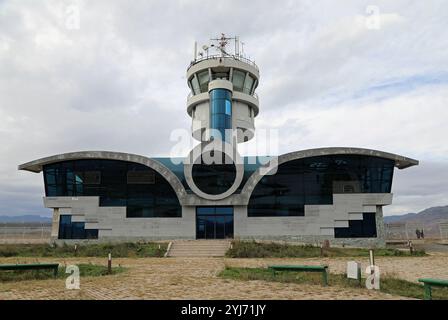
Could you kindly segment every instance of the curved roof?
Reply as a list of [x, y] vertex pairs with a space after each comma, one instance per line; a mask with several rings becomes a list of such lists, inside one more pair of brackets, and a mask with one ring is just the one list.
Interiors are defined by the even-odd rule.
[[44, 165], [65, 161], [89, 159], [98, 159], [115, 160], [131, 162], [142, 164], [155, 170], [165, 178], [175, 191], [180, 201], [187, 195], [184, 187], [178, 177], [168, 168], [158, 161], [144, 156], [126, 153], [105, 151], [81, 151], [79, 152], [74, 152], [55, 155], [35, 160], [18, 166], [18, 170], [25, 170], [38, 173], [42, 171]]
[[378, 157], [395, 161], [395, 166], [399, 169], [404, 169], [419, 164], [420, 161], [395, 154], [377, 150], [360, 148], [342, 147], [328, 147], [324, 148], [320, 148], [303, 150], [284, 154], [268, 162], [266, 165], [259, 168], [251, 175], [242, 189], [241, 193], [246, 195], [249, 198], [260, 179], [265, 175], [276, 168], [276, 166], [286, 162], [298, 159], [319, 156], [342, 155], [340, 154], [349, 155], [360, 155]]
[[[419, 164], [418, 160], [413, 159], [398, 155], [381, 151], [369, 149], [344, 147], [332, 147], [328, 148], [320, 148], [303, 150], [284, 154], [274, 158], [267, 165], [261, 166], [248, 178], [242, 189], [240, 194], [234, 194], [218, 202], [223, 205], [232, 204], [247, 204], [254, 188], [264, 175], [275, 168], [275, 165], [279, 165], [286, 162], [298, 159], [319, 156], [339, 155], [343, 154], [360, 155], [378, 157], [393, 160], [397, 168], [403, 169]], [[190, 205], [194, 205], [199, 204], [198, 196], [194, 194], [188, 194], [179, 178], [170, 169], [160, 162], [154, 159], [139, 155], [125, 153], [105, 151], [83, 151], [79, 152], [65, 153], [39, 159], [19, 165], [17, 169], [35, 172], [41, 172], [44, 165], [63, 161], [89, 159], [101, 159], [125, 161], [137, 163], [145, 165], [159, 172], [168, 182], [172, 186], [178, 197], [181, 204]], [[209, 204], [215, 204], [210, 201], [205, 201]], [[273, 167], [269, 168], [270, 163]], [[236, 198], [241, 200], [232, 200]]]

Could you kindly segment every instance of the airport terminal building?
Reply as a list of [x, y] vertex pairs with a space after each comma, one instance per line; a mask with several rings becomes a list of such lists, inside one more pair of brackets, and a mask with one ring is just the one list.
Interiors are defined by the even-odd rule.
[[[191, 239], [243, 239], [280, 240], [313, 243], [329, 240], [333, 243], [364, 246], [384, 246], [384, 232], [382, 207], [392, 203], [392, 183], [394, 168], [403, 169], [419, 164], [417, 160], [381, 151], [360, 148], [340, 147], [307, 149], [276, 156], [266, 163], [262, 163], [255, 157], [241, 157], [238, 152], [238, 144], [251, 140], [255, 129], [254, 120], [259, 112], [259, 99], [255, 92], [260, 80], [259, 71], [255, 63], [243, 57], [238, 49], [239, 41], [235, 39], [235, 53], [229, 54], [226, 46], [230, 39], [223, 36], [216, 46], [220, 54], [209, 56], [207, 46], [200, 57], [196, 55], [187, 70], [187, 82], [191, 92], [187, 99], [187, 113], [192, 117], [192, 136], [201, 143], [182, 159], [157, 158], [125, 153], [105, 151], [86, 151], [58, 154], [19, 165], [19, 169], [43, 174], [45, 186], [44, 206], [53, 209], [52, 240], [68, 241], [88, 239], [94, 241], [125, 241]], [[203, 161], [209, 158], [222, 161]]]

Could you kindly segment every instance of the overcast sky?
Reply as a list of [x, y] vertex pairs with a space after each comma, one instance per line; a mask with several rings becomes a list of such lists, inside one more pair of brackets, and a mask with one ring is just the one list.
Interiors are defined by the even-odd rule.
[[[350, 146], [377, 149], [421, 160], [419, 166], [396, 171], [393, 184], [394, 204], [384, 208], [386, 215], [416, 212], [431, 206], [448, 205], [448, 1], [371, 1], [295, 1], [135, 1], [100, 0], [78, 1], [0, 0], [0, 215], [51, 214], [43, 207], [42, 198], [44, 194], [42, 175], [18, 170], [16, 165], [42, 157], [71, 151], [106, 150], [135, 153], [150, 156], [168, 156], [174, 143], [169, 140], [173, 129], [190, 129], [191, 120], [186, 113], [186, 69], [192, 58], [194, 41], [201, 45], [222, 33], [241, 36], [246, 53], [259, 65], [261, 77], [258, 93], [260, 100], [260, 113], [256, 120], [256, 129], [278, 129], [281, 137], [279, 153], [326, 146]], [[370, 4], [380, 11], [374, 18], [368, 14]]]

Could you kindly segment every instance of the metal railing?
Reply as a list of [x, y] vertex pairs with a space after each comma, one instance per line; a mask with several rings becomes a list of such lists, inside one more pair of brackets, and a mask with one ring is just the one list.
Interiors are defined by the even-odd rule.
[[40, 243], [49, 242], [51, 235], [51, 224], [22, 223], [2, 223], [0, 226], [0, 243]]
[[[239, 91], [235, 90], [236, 92], [240, 92], [246, 94], [247, 94], [253, 97], [257, 100], [259, 100], [259, 98], [258, 94], [254, 92], [253, 94], [248, 94], [248, 93], [243, 91]], [[188, 100], [194, 96], [196, 95], [192, 93], [194, 92], [192, 92], [190, 91], [187, 97], [187, 101]]]
[[231, 59], [240, 61], [248, 64], [252, 66], [258, 71], [259, 71], [259, 69], [255, 62], [247, 58], [241, 56], [233, 55], [222, 55], [218, 54], [216, 55], [212, 55], [204, 56], [192, 61], [191, 62], [187, 69], [188, 69], [192, 66], [200, 62], [206, 60], [215, 59]]

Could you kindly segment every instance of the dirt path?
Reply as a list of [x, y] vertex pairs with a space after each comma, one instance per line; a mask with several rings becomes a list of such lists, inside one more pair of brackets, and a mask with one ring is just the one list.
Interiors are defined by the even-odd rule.
[[[142, 258], [138, 259], [115, 259], [114, 263], [130, 268], [127, 272], [111, 276], [88, 278], [81, 278], [81, 290], [65, 290], [65, 280], [59, 279], [53, 280], [26, 281], [11, 283], [0, 283], [0, 299], [190, 299], [378, 299], [399, 299], [403, 298], [374, 291], [336, 287], [323, 287], [316, 285], [307, 285], [276, 283], [260, 281], [240, 281], [221, 279], [216, 276], [226, 265], [251, 267], [262, 266], [272, 263], [303, 263], [314, 264], [327, 263], [330, 267], [330, 272], [344, 272], [347, 258], [319, 259], [236, 259], [214, 258]], [[432, 276], [440, 278], [448, 278], [448, 255], [439, 255], [423, 258], [378, 258], [377, 262], [382, 272], [391, 273], [414, 282], [420, 276]], [[67, 264], [86, 263], [105, 264], [105, 259], [91, 258], [61, 259], [37, 258], [1, 258], [0, 263], [33, 262], [55, 261]], [[358, 259], [364, 267], [368, 264], [366, 259]]]

